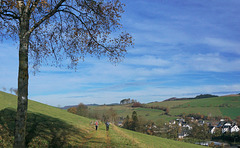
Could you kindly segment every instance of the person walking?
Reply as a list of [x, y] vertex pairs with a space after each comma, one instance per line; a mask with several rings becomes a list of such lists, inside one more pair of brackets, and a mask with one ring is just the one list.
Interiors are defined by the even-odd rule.
[[95, 123], [96, 131], [98, 128], [98, 121], [96, 121]]
[[109, 128], [110, 122], [109, 124], [108, 120], [105, 124], [106, 125], [106, 129], [108, 132]]

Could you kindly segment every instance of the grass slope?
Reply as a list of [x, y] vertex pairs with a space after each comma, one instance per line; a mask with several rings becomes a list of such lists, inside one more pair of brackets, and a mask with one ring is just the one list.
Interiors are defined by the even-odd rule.
[[164, 115], [164, 111], [155, 109], [145, 108], [131, 108], [130, 105], [126, 105], [106, 106], [93, 106], [88, 108], [90, 108], [92, 112], [105, 113], [111, 108], [117, 112], [118, 116], [126, 117], [127, 115], [131, 116], [132, 112], [136, 111], [138, 115], [143, 117], [147, 119], [147, 120], [151, 120], [155, 122], [159, 121], [161, 119], [167, 121], [169, 121], [178, 118], [178, 115], [185, 113], [187, 114], [192, 113], [199, 113], [208, 116], [221, 116], [223, 117], [228, 116], [234, 119], [238, 116], [240, 116], [240, 96], [224, 96], [222, 97], [218, 97], [201, 99], [183, 100], [174, 101], [156, 102], [146, 104], [148, 107], [153, 106], [168, 107], [170, 110], [169, 115]]
[[[184, 112], [187, 113], [200, 113], [205, 115], [218, 116], [228, 116], [234, 119], [238, 116], [240, 115], [240, 96], [224, 96], [222, 97], [218, 97], [202, 99], [184, 100], [183, 99], [182, 104], [176, 106], [171, 108], [170, 113], [172, 115], [178, 115]], [[170, 101], [169, 104], [173, 104], [175, 103], [174, 101]]]
[[[28, 112], [27, 131], [26, 143], [28, 147], [125, 147], [157, 147], [170, 148], [179, 147], [186, 148], [199, 147], [201, 146], [175, 141], [166, 139], [147, 135], [119, 128], [111, 124], [109, 131], [105, 131], [105, 125], [102, 123], [99, 124], [99, 130], [97, 131], [95, 130], [93, 125], [89, 123], [94, 120], [79, 116], [69, 113], [65, 110], [63, 110], [33, 101], [29, 100]], [[16, 96], [1, 92], [0, 91], [0, 147], [12, 147], [13, 139], [14, 122], [16, 113], [16, 108], [17, 100]]]

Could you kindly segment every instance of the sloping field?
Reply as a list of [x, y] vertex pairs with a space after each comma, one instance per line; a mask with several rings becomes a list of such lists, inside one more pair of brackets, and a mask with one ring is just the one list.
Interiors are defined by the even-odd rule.
[[175, 101], [156, 102], [147, 104], [147, 106], [152, 106], [169, 107], [171, 116], [176, 116], [181, 114], [184, 113], [188, 114], [189, 113], [199, 113], [208, 116], [228, 116], [234, 119], [238, 116], [240, 116], [240, 96], [236, 95], [237, 96], [227, 96], [210, 98], [198, 99]]
[[[105, 130], [105, 125], [100, 122], [98, 131], [95, 130], [93, 125], [89, 123], [95, 120], [86, 118], [69, 113], [65, 110], [63, 110], [33, 101], [29, 100], [29, 105], [27, 127], [26, 145], [29, 147], [125, 147], [140, 147], [144, 148], [149, 147], [156, 147], [169, 148], [180, 147], [185, 148], [200, 147], [200, 146], [166, 139], [147, 135], [119, 128], [113, 125], [110, 126], [110, 130], [108, 131]], [[14, 122], [16, 113], [16, 106], [17, 100], [16, 96], [1, 92], [0, 93], [0, 147], [12, 147], [13, 139]]]
[[155, 120], [156, 117], [161, 116], [164, 112], [165, 111], [155, 109], [145, 108], [135, 108], [129, 107], [132, 105], [116, 105], [112, 106], [89, 106], [90, 110], [90, 111], [100, 113], [98, 114], [103, 114], [108, 112], [111, 108], [118, 114], [118, 116], [125, 118], [127, 115], [131, 116], [133, 111], [136, 111], [138, 115], [143, 117], [147, 119], [148, 120]]
[[117, 116], [124, 117], [124, 119], [127, 115], [131, 116], [132, 112], [136, 111], [138, 115], [148, 120], [151, 120], [157, 123], [157, 121], [162, 120], [169, 121], [178, 118], [182, 114], [199, 113], [203, 115], [212, 117], [217, 116], [225, 117], [226, 116], [230, 117], [232, 119], [236, 119], [237, 116], [240, 116], [240, 95], [235, 95], [237, 96], [226, 96], [210, 98], [198, 99], [184, 100], [172, 101], [158, 102], [154, 102], [146, 104], [147, 107], [155, 106], [169, 108], [169, 113], [167, 116], [164, 111], [156, 109], [146, 108], [132, 108], [131, 105], [126, 105], [104, 106], [96, 106], [88, 107], [92, 110], [90, 111], [101, 113], [99, 114], [106, 113], [111, 108], [119, 115]]
[[[221, 97], [218, 97], [201, 99], [185, 100], [183, 100], [181, 104], [173, 107], [170, 110], [170, 114], [173, 115], [178, 115], [185, 112], [186, 113], [200, 113], [209, 116], [209, 115], [214, 116], [228, 116], [234, 119], [238, 116], [240, 116], [240, 96], [225, 96]], [[175, 104], [175, 101], [169, 101], [168, 104]]]

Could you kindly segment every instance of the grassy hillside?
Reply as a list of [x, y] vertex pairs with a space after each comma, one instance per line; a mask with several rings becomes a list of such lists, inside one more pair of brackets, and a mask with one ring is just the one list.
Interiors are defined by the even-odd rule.
[[[218, 97], [202, 99], [187, 100], [183, 100], [180, 104], [173, 106], [175, 107], [171, 107], [170, 114], [173, 115], [178, 115], [184, 112], [187, 113], [199, 113], [210, 116], [228, 116], [234, 119], [238, 116], [240, 115], [240, 96], [225, 96], [221, 97]], [[169, 102], [165, 102], [172, 105], [175, 104], [175, 101], [171, 101]]]
[[[105, 125], [102, 123], [99, 124], [99, 130], [97, 131], [95, 130], [93, 125], [90, 124], [93, 119], [86, 118], [69, 113], [65, 110], [63, 110], [33, 101], [29, 100], [28, 112], [27, 131], [26, 144], [30, 147], [125, 147], [159, 147], [168, 148], [180, 147], [185, 148], [200, 147], [200, 146], [166, 139], [142, 134], [127, 130], [119, 128], [111, 124], [109, 131], [105, 131]], [[16, 96], [12, 95], [2, 92], [0, 92], [0, 147], [11, 147], [13, 142], [13, 134], [17, 100]]]
[[204, 115], [213, 117], [214, 116], [221, 116], [223, 117], [228, 116], [232, 118], [230, 119], [234, 119], [238, 116], [240, 116], [240, 96], [224, 96], [222, 97], [218, 97], [201, 99], [183, 100], [174, 101], [156, 102], [146, 104], [147, 107], [156, 106], [169, 108], [169, 115], [164, 115], [164, 111], [155, 109], [147, 108], [132, 108], [131, 105], [106, 106], [100, 106], [90, 107], [91, 111], [93, 112], [97, 111], [99, 113], [105, 113], [111, 108], [112, 108], [116, 111], [119, 116], [126, 117], [128, 114], [130, 117], [133, 111], [137, 111], [137, 114], [147, 119], [148, 120], [157, 121], [160, 119], [162, 119], [166, 121], [172, 120], [178, 118], [178, 116], [184, 113], [186, 114], [193, 113], [199, 113]]

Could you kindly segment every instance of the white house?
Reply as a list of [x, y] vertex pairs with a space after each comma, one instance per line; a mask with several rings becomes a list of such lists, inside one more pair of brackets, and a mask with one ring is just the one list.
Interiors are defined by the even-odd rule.
[[178, 126], [183, 126], [181, 125], [186, 124], [185, 120], [183, 119], [176, 119], [178, 122]]
[[188, 130], [191, 130], [192, 128], [190, 125], [186, 124], [185, 123], [182, 127], [188, 128]]
[[214, 126], [213, 125], [210, 129], [210, 133], [212, 134], [216, 133], [215, 132], [216, 127]]
[[225, 123], [222, 128], [222, 133], [229, 132], [230, 131], [232, 126], [231, 125], [230, 123]]
[[239, 132], [240, 129], [239, 128], [237, 125], [233, 125], [230, 130], [232, 134], [232, 132]]

